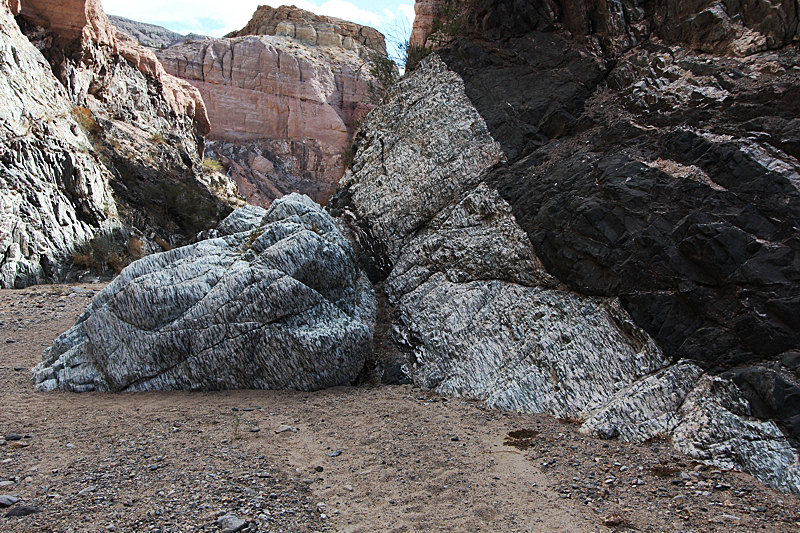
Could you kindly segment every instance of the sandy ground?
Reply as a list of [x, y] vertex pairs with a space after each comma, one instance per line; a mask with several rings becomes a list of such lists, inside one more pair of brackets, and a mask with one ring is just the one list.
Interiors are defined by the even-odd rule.
[[[542, 532], [647, 531], [657, 532], [800, 531], [800, 498], [773, 491], [744, 474], [707, 468], [674, 451], [668, 441], [635, 445], [583, 436], [575, 424], [540, 415], [524, 415], [487, 410], [477, 403], [439, 397], [410, 386], [352, 387], [308, 393], [270, 391], [184, 392], [105, 394], [36, 393], [30, 384], [28, 369], [41, 360], [42, 350], [73, 323], [99, 285], [35, 287], [19, 291], [0, 291], [0, 436], [19, 434], [22, 440], [0, 440], [0, 493], [15, 496], [20, 502], [0, 511], [0, 532], [66, 532], [129, 531], [144, 532], [223, 531], [217, 519], [230, 513], [241, 521], [223, 524], [264, 532], [412, 532], [533, 531]], [[27, 505], [39, 511], [24, 517], [4, 516]], [[521, 429], [523, 439], [509, 439]]]

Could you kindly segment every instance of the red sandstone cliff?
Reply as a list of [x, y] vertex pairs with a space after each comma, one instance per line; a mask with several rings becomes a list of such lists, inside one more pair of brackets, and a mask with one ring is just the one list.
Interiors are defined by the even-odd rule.
[[376, 30], [333, 18], [322, 17], [294, 8], [261, 6], [244, 29], [227, 38], [184, 43], [156, 52], [168, 72], [187, 80], [199, 89], [207, 106], [212, 126], [208, 151], [223, 161], [250, 203], [267, 205], [274, 199], [292, 191], [302, 192], [323, 203], [335, 190], [344, 170], [343, 156], [353, 131], [354, 121], [370, 110], [368, 88], [371, 78], [366, 60], [373, 54], [385, 54], [385, 38]]

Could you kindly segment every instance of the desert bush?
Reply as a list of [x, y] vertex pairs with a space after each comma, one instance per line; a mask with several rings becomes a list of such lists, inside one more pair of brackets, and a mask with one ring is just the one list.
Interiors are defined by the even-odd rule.
[[222, 172], [223, 168], [222, 164], [218, 161], [210, 158], [204, 158], [202, 162], [202, 167], [203, 171], [207, 173]]
[[172, 249], [172, 246], [165, 239], [158, 237], [154, 241], [161, 247], [163, 251], [168, 251]]
[[376, 105], [381, 102], [394, 84], [400, 78], [398, 67], [389, 57], [374, 53], [370, 60], [370, 66], [369, 71], [373, 78], [368, 84], [369, 97], [371, 102]]
[[140, 259], [145, 256], [144, 246], [144, 242], [140, 239], [132, 235], [128, 242], [128, 254], [132, 260]]
[[102, 130], [98, 123], [92, 115], [91, 110], [85, 107], [77, 106], [73, 108], [72, 113], [73, 117], [83, 130], [87, 133], [94, 136], [99, 135]]
[[416, 69], [420, 62], [428, 56], [433, 51], [432, 47], [416, 45], [408, 45], [406, 49], [406, 57], [405, 68], [406, 72], [410, 72]]

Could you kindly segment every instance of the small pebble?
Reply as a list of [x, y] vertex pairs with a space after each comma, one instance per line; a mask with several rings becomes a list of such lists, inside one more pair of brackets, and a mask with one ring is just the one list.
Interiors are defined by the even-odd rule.
[[342, 450], [337, 450], [327, 454], [330, 457], [337, 457], [341, 455], [342, 454]]
[[19, 501], [18, 497], [10, 495], [2, 494], [4, 495], [0, 495], [0, 508], [4, 508], [9, 507], [13, 505]]
[[38, 508], [33, 507], [29, 506], [20, 506], [12, 509], [4, 516], [9, 517], [22, 517], [41, 512]]
[[223, 529], [223, 533], [234, 533], [238, 532], [242, 530], [247, 526], [248, 522], [244, 520], [240, 519], [233, 515], [226, 515], [221, 517], [217, 521], [218, 525]]

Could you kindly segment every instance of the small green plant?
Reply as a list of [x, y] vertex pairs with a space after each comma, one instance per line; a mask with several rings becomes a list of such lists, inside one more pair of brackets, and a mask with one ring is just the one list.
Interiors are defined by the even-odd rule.
[[394, 84], [399, 78], [399, 71], [396, 63], [387, 57], [380, 54], [375, 54], [371, 57], [369, 71], [373, 78], [368, 84], [368, 89], [370, 101], [374, 104], [379, 104], [384, 98]]
[[432, 53], [433, 49], [432, 47], [409, 44], [406, 49], [406, 60], [405, 65], [406, 73], [415, 70], [422, 60]]
[[354, 161], [355, 153], [355, 145], [351, 142], [345, 150], [343, 154], [342, 159], [343, 165], [345, 170], [351, 168]]
[[242, 246], [242, 252], [246, 252], [251, 248], [253, 244], [264, 232], [264, 228], [256, 228], [251, 231], [249, 235], [248, 239]]
[[204, 172], [209, 173], [222, 172], [223, 168], [222, 164], [218, 161], [210, 158], [204, 158], [202, 162], [202, 168]]
[[241, 418], [234, 413], [232, 423], [233, 434], [233, 438], [237, 440], [241, 438], [240, 431]]

